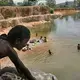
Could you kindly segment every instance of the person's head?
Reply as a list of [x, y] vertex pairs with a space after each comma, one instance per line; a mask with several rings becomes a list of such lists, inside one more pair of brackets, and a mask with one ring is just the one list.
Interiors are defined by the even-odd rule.
[[80, 44], [77, 45], [80, 46]]
[[44, 38], [44, 42], [47, 42], [47, 38], [45, 36]]
[[14, 27], [9, 31], [7, 38], [11, 45], [19, 50], [21, 50], [25, 45], [26, 47], [26, 44], [30, 38], [30, 30], [24, 26], [22, 25], [18, 25]]
[[44, 37], [40, 36], [40, 40], [41, 39]]
[[36, 34], [36, 38], [38, 36], [37, 32]]
[[47, 38], [45, 37], [44, 37], [45, 39]]

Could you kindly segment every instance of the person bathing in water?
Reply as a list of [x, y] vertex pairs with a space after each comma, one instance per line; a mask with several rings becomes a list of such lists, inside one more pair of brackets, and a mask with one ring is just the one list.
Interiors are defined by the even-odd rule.
[[43, 41], [46, 42], [47, 42], [47, 38], [45, 36]]
[[77, 47], [78, 53], [80, 50], [80, 44], [78, 44]]
[[40, 36], [40, 40], [39, 38], [38, 42], [43, 43], [43, 42], [47, 42], [47, 38], [45, 36], [43, 39], [43, 36]]
[[26, 47], [26, 43], [29, 41], [30, 37], [30, 33], [29, 29], [24, 26], [20, 25], [16, 25], [18, 26], [13, 27], [9, 32], [6, 36], [6, 34], [2, 34], [0, 37], [0, 59], [8, 56], [15, 66], [17, 70], [19, 73], [20, 74], [25, 76], [23, 77], [29, 80], [36, 80], [32, 75], [28, 69], [28, 67], [27, 69], [19, 58], [16, 51], [15, 52], [14, 47], [18, 49], [19, 50], [21, 50], [25, 45]]
[[52, 53], [50, 49], [48, 51], [49, 55], [52, 55]]

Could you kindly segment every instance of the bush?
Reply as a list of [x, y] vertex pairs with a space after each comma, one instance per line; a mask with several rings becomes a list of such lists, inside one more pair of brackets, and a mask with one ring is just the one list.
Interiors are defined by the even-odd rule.
[[8, 5], [8, 2], [4, 2], [0, 1], [0, 6], [4, 6]]
[[7, 2], [6, 0], [4, 1], [0, 1], [0, 6], [13, 6], [15, 4], [12, 2]]
[[53, 12], [53, 9], [50, 9], [50, 13], [53, 14], [54, 10]]

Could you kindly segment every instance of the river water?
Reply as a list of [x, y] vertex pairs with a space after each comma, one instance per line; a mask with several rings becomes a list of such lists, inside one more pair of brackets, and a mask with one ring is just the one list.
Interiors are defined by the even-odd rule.
[[[33, 29], [32, 30], [33, 33], [38, 33], [38, 36], [47, 36], [51, 41], [51, 45], [50, 43], [49, 48], [52, 52], [54, 54], [48, 57], [44, 54], [46, 53], [47, 54], [46, 52], [42, 54], [39, 55], [35, 54], [33, 58], [32, 55], [30, 59], [30, 57], [26, 57], [27, 59], [27, 64], [29, 64], [35, 68], [39, 69], [46, 72], [54, 74], [58, 79], [59, 80], [80, 80], [80, 52], [77, 51], [77, 44], [80, 43], [80, 14], [79, 13], [75, 14], [58, 18], [54, 20], [50, 23], [48, 24], [36, 26], [38, 27]], [[37, 53], [39, 52], [34, 52]]]

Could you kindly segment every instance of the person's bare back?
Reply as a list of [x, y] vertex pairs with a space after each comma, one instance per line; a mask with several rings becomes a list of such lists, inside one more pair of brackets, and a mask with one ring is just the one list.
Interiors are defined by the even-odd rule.
[[23, 76], [29, 80], [36, 80], [32, 75], [28, 69], [27, 69], [19, 58], [16, 52], [13, 48], [14, 47], [18, 49], [19, 50], [21, 50], [26, 44], [30, 38], [30, 33], [29, 29], [21, 25], [18, 25], [16, 26], [9, 31], [8, 35], [1, 35], [0, 38], [0, 59], [5, 57], [8, 56], [15, 66], [18, 72], [19, 73], [23, 75]]

